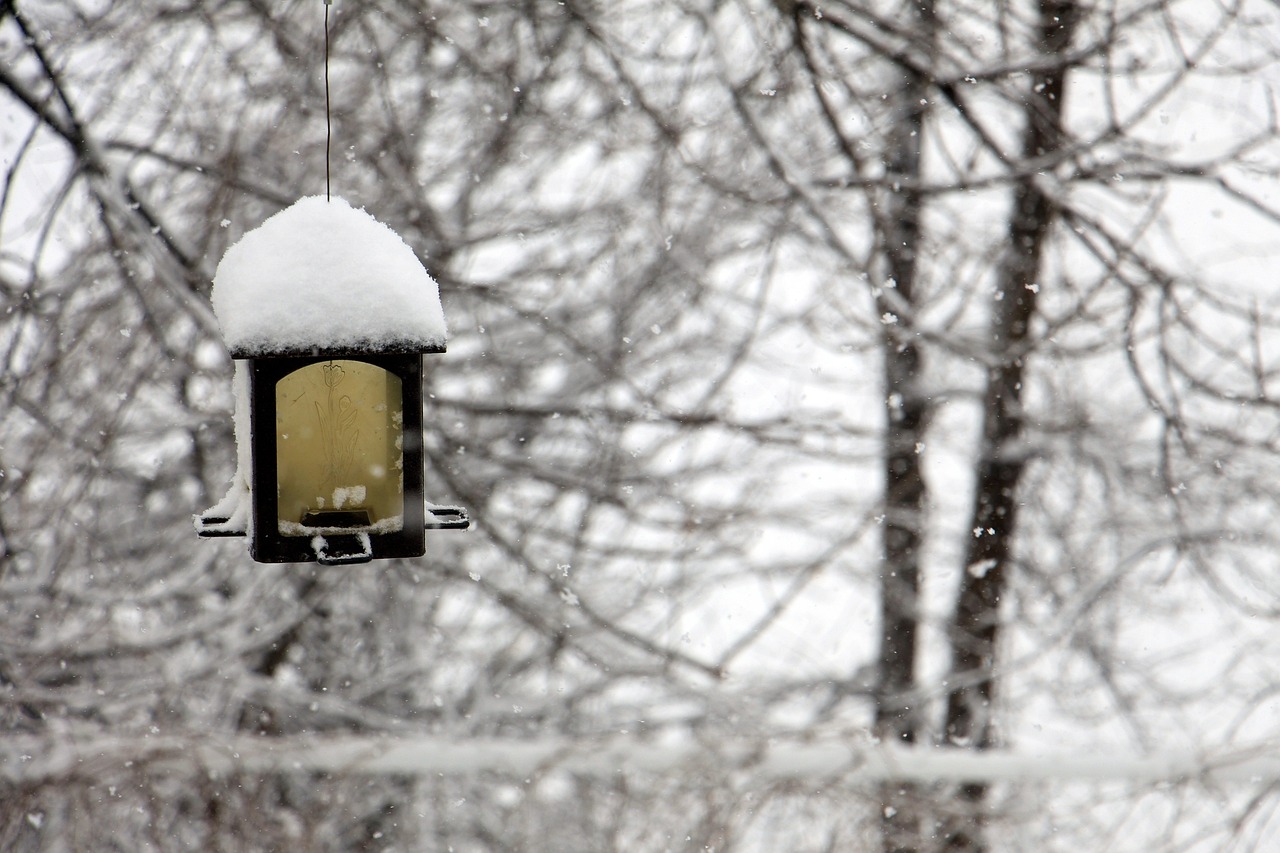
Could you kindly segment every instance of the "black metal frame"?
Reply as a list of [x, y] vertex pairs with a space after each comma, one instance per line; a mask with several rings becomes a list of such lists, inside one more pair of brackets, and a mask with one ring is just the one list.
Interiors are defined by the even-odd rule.
[[[324, 564], [353, 564], [378, 559], [422, 556], [425, 552], [425, 521], [423, 430], [423, 364], [421, 352], [407, 353], [330, 351], [301, 355], [249, 357], [249, 429], [251, 437], [252, 527], [250, 552], [254, 560], [265, 563], [298, 562], [320, 562]], [[299, 368], [334, 360], [358, 361], [377, 366], [397, 376], [401, 380], [403, 411], [403, 527], [395, 533], [354, 532], [350, 534], [324, 534], [324, 544], [318, 549], [312, 545], [313, 536], [283, 536], [278, 529], [276, 406], [276, 383]]]

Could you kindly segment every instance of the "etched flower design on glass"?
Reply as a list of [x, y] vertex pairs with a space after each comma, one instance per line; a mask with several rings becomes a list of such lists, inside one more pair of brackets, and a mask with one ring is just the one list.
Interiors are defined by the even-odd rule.
[[325, 492], [346, 485], [352, 476], [360, 432], [357, 423], [357, 412], [350, 396], [343, 394], [338, 390], [347, 376], [342, 364], [331, 362], [320, 365], [323, 383], [327, 390], [326, 397], [323, 404], [318, 400], [314, 402], [324, 457], [322, 486], [327, 486]]

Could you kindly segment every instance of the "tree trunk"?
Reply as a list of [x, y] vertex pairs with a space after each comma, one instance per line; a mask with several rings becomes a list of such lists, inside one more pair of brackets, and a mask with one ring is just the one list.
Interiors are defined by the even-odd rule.
[[[918, 709], [911, 693], [915, 680], [920, 574], [919, 565], [926, 494], [920, 457], [927, 417], [927, 401], [920, 387], [921, 353], [911, 331], [912, 316], [898, 316], [915, 305], [922, 199], [918, 189], [929, 80], [922, 74], [902, 68], [906, 77], [899, 93], [886, 156], [887, 174], [899, 187], [881, 198], [877, 221], [884, 281], [879, 281], [877, 313], [886, 320], [883, 353], [886, 423], [884, 458], [885, 493], [880, 586], [880, 632], [874, 734], [884, 743], [911, 744], [917, 739]], [[920, 828], [917, 793], [912, 784], [889, 781], [880, 787], [879, 798], [882, 814], [882, 850], [903, 853], [918, 849]], [[911, 5], [921, 42], [931, 44], [936, 22], [932, 0]]]
[[[1018, 513], [1017, 491], [1027, 458], [1018, 445], [1024, 433], [1021, 393], [1030, 323], [1036, 307], [1042, 253], [1054, 216], [1054, 206], [1038, 185], [1033, 171], [1017, 178], [1009, 224], [1008, 250], [1000, 269], [991, 322], [991, 337], [996, 361], [989, 369], [984, 404], [984, 419], [968, 548], [949, 635], [952, 657], [945, 722], [946, 742], [970, 749], [988, 749], [996, 741], [992, 718], [1001, 604], [1006, 588]], [[1022, 162], [1030, 162], [1060, 147], [1066, 69], [1060, 66], [1032, 73], [1026, 103]], [[987, 795], [986, 785], [974, 784], [961, 787], [957, 812], [945, 834], [947, 849], [984, 851], [982, 808]], [[1073, 0], [1047, 0], [1041, 3], [1037, 35], [1039, 52], [1047, 58], [1059, 54], [1069, 45], [1078, 10]]]

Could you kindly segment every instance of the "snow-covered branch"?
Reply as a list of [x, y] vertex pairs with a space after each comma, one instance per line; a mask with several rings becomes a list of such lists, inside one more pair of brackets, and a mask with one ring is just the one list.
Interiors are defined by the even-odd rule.
[[475, 739], [461, 740], [438, 737], [329, 736], [276, 738], [159, 735], [110, 737], [59, 741], [36, 737], [8, 739], [0, 753], [0, 780], [18, 783], [88, 776], [95, 779], [120, 768], [148, 767], [175, 772], [193, 771], [269, 773], [293, 771], [347, 774], [436, 777], [460, 774], [493, 773], [523, 779], [553, 771], [602, 778], [628, 773], [671, 775], [684, 779], [737, 774], [749, 785], [786, 781], [852, 785], [889, 780], [920, 782], [1126, 782], [1143, 785], [1200, 781], [1219, 783], [1273, 784], [1280, 780], [1280, 743], [1224, 747], [1204, 752], [1180, 748], [1131, 755], [1099, 749], [1062, 752], [979, 751], [857, 745], [835, 740], [727, 740], [707, 742], [685, 737], [647, 738], [625, 735], [602, 738]]

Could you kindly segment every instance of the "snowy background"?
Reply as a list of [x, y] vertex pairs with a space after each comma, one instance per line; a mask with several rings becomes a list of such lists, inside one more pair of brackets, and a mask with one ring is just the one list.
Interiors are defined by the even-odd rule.
[[473, 531], [430, 534], [425, 558], [341, 568], [254, 565], [240, 540], [197, 541], [190, 519], [221, 496], [235, 468], [230, 360], [210, 303], [214, 273], [230, 245], [296, 200], [326, 191], [323, 2], [0, 2], [0, 850], [937, 850], [1257, 850], [1279, 843], [1280, 463], [1280, 296], [1273, 273], [1280, 236], [1276, 84], [1280, 82], [1280, 17], [1263, 1], [952, 2], [338, 1], [331, 7], [332, 192], [394, 229], [441, 288], [449, 352], [426, 357], [427, 499], [470, 508]]

